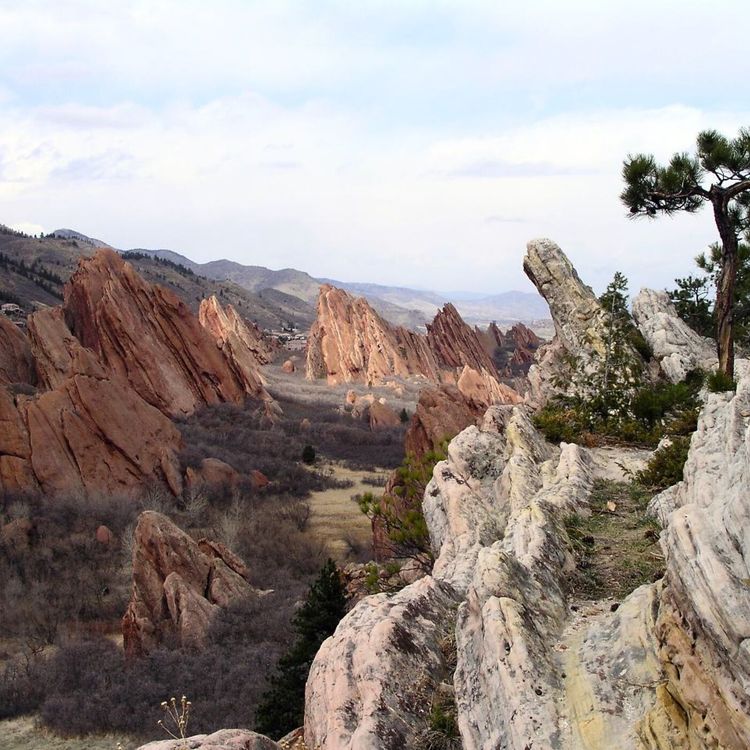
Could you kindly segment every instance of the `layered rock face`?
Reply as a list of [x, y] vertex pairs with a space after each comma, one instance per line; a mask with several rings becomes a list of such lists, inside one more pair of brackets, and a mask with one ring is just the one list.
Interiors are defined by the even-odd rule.
[[718, 365], [715, 342], [699, 335], [680, 319], [666, 292], [643, 289], [633, 301], [632, 314], [642, 334], [651, 348], [665, 375], [674, 383], [684, 380], [688, 372], [694, 369], [715, 370]]
[[[669, 750], [721, 748], [739, 750], [750, 746], [750, 660], [745, 655], [750, 619], [750, 547], [747, 542], [750, 513], [750, 363], [738, 362], [738, 393], [710, 394], [691, 444], [683, 482], [654, 499], [652, 506], [666, 525], [660, 541], [667, 561], [664, 580], [635, 589], [613, 612], [608, 602], [579, 602], [570, 610], [564, 583], [573, 565], [562, 520], [572, 513], [588, 514], [588, 495], [598, 468], [585, 449], [563, 444], [559, 450], [541, 440], [522, 407], [498, 406], [489, 409], [480, 428], [472, 425], [450, 443], [448, 460], [437, 465], [422, 504], [436, 558], [433, 573], [391, 596], [383, 594], [360, 600], [322, 647], [313, 664], [307, 686], [305, 729], [306, 745], [324, 750], [412, 747], [427, 738], [427, 719], [436, 696], [453, 692], [463, 748], [475, 749], [547, 747], [562, 750]], [[454, 670], [449, 657], [453, 637], [457, 656]]]
[[321, 289], [318, 304], [318, 315], [308, 341], [306, 374], [308, 379], [327, 377], [329, 383], [364, 382], [369, 385], [385, 383], [389, 378], [418, 376], [435, 385], [443, 383], [455, 385], [471, 403], [486, 407], [494, 403], [511, 403], [521, 398], [511, 389], [499, 383], [498, 373], [477, 332], [466, 324], [452, 305], [448, 304], [436, 316], [425, 336], [389, 324], [376, 313], [363, 298], [354, 298], [340, 290], [325, 284]]
[[465, 365], [479, 372], [485, 370], [491, 373], [495, 373], [495, 365], [483, 346], [477, 332], [465, 323], [454, 306], [448, 302], [437, 314], [432, 323], [427, 325], [427, 341], [437, 360], [443, 367], [463, 369]]
[[92, 258], [83, 259], [65, 287], [63, 311], [68, 327], [81, 344], [94, 352], [106, 371], [122, 377], [146, 401], [171, 417], [190, 415], [198, 406], [226, 401], [240, 403], [247, 394], [260, 396], [257, 384], [249, 381], [244, 371], [233, 366], [208, 332], [180, 299], [166, 289], [148, 284], [114, 251], [101, 249]]
[[216, 296], [202, 300], [199, 310], [199, 322], [214, 338], [230, 364], [237, 378], [244, 386], [246, 392], [260, 398], [267, 397], [259, 370], [260, 365], [271, 363], [275, 349], [271, 342], [266, 340], [258, 327], [243, 320], [230, 304], [223, 309]]
[[174, 640], [177, 646], [199, 647], [204, 644], [211, 623], [218, 609], [244, 597], [262, 595], [247, 582], [248, 571], [240, 559], [219, 543], [203, 540], [196, 542], [161, 514], [147, 510], [140, 515], [134, 536], [133, 561], [133, 585], [130, 601], [122, 623], [125, 653], [129, 658], [150, 652], [165, 640]]
[[656, 626], [661, 658], [666, 666], [666, 691], [681, 709], [692, 747], [750, 748], [750, 657], [747, 646], [750, 635], [750, 447], [750, 361], [736, 361], [738, 383], [736, 394], [710, 394], [700, 417], [684, 470], [684, 480], [653, 499], [651, 508], [667, 523], [661, 541], [667, 557], [664, 585]]
[[4, 390], [0, 394], [0, 415], [6, 426], [4, 439], [0, 438], [0, 488], [16, 491], [40, 490], [46, 493], [105, 491], [111, 493], [125, 492], [147, 480], [161, 480], [177, 495], [182, 487], [177, 456], [182, 441], [179, 432], [169, 419], [139, 396], [123, 378], [106, 373], [92, 351], [83, 347], [67, 328], [60, 308], [39, 311], [29, 317], [28, 326], [35, 382], [48, 389], [35, 397], [15, 396]]
[[364, 382], [369, 385], [380, 384], [386, 377], [420, 375], [430, 380], [438, 380], [438, 364], [424, 337], [404, 328], [391, 326], [373, 310], [364, 298], [355, 298], [343, 291], [329, 285], [322, 285], [317, 304], [317, 316], [308, 339], [306, 373], [307, 379], [327, 378], [329, 383]]

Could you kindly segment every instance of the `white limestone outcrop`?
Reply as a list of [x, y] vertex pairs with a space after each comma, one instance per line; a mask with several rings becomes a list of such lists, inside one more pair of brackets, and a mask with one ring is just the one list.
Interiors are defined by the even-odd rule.
[[711, 370], [716, 369], [718, 361], [714, 341], [701, 336], [690, 328], [678, 315], [666, 292], [642, 289], [633, 302], [632, 309], [633, 318], [642, 334], [651, 348], [665, 375], [674, 383], [684, 380], [688, 372], [695, 369]]

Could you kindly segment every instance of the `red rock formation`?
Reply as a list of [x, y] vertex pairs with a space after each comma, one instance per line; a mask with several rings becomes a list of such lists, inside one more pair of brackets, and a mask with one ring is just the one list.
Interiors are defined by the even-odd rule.
[[15, 383], [33, 384], [35, 380], [32, 355], [28, 340], [22, 331], [4, 315], [0, 315], [0, 385]]
[[0, 394], [0, 487], [9, 490], [41, 490], [48, 493], [79, 491], [120, 493], [153, 479], [164, 481], [176, 495], [182, 490], [177, 455], [181, 442], [180, 433], [167, 417], [145, 401], [120, 377], [106, 373], [91, 350], [83, 347], [66, 326], [61, 309], [55, 308], [38, 312], [29, 317], [29, 332], [34, 364], [39, 384], [49, 389], [33, 397], [12, 395], [3, 389]]
[[480, 372], [484, 370], [490, 373], [495, 373], [495, 366], [492, 359], [488, 354], [475, 330], [465, 323], [454, 306], [448, 302], [437, 314], [432, 323], [427, 325], [427, 341], [437, 360], [441, 366], [449, 368], [462, 368], [466, 366]]
[[162, 479], [176, 495], [181, 491], [181, 479], [176, 455], [181, 443], [180, 433], [170, 420], [143, 400], [119, 378], [98, 378], [87, 375], [74, 375], [53, 390], [42, 394], [34, 400], [26, 399], [19, 406], [19, 411], [28, 431], [29, 463], [36, 481], [43, 491], [51, 494], [76, 490], [90, 492], [103, 491], [112, 493], [123, 492], [152, 479]]
[[198, 406], [226, 401], [240, 403], [248, 392], [258, 396], [238, 374], [211, 337], [184, 303], [169, 290], [148, 284], [115, 251], [100, 249], [93, 257], [83, 258], [65, 288], [63, 310], [68, 327], [81, 344], [94, 352], [106, 371], [123, 377], [142, 398], [169, 416], [190, 415]]
[[28, 331], [39, 385], [47, 389], [54, 389], [76, 374], [102, 379], [106, 377], [106, 373], [93, 351], [82, 346], [78, 340], [70, 331], [65, 321], [62, 307], [44, 309], [34, 313], [28, 317]]
[[306, 374], [308, 379], [327, 378], [329, 383], [362, 382], [372, 385], [382, 383], [386, 377], [419, 375], [436, 382], [439, 368], [425, 337], [401, 327], [394, 327], [378, 315], [364, 298], [355, 298], [343, 291], [328, 285], [322, 285], [317, 303], [317, 316], [308, 339]]
[[225, 355], [239, 381], [243, 384], [246, 392], [261, 398], [267, 397], [259, 371], [260, 365], [267, 364], [272, 360], [275, 347], [270, 341], [266, 340], [258, 327], [243, 320], [231, 305], [222, 308], [217, 298], [202, 299], [199, 310], [199, 322], [212, 336]]
[[370, 430], [375, 430], [396, 427], [400, 424], [400, 417], [392, 408], [375, 400], [370, 406], [368, 411]]
[[243, 597], [261, 595], [245, 580], [246, 570], [242, 561], [220, 544], [203, 540], [196, 542], [163, 515], [147, 510], [140, 515], [134, 536], [133, 565], [133, 583], [130, 601], [122, 622], [125, 654], [132, 658], [149, 652], [165, 641], [174, 639], [175, 645], [197, 647], [204, 644], [211, 623], [218, 610]]

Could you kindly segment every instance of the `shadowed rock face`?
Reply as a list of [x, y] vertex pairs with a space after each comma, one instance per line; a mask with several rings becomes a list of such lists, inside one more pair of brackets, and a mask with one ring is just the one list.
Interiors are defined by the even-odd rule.
[[134, 536], [133, 563], [133, 585], [130, 602], [122, 623], [125, 653], [129, 658], [149, 652], [164, 641], [172, 641], [176, 646], [202, 646], [217, 610], [247, 596], [256, 596], [261, 593], [246, 581], [247, 570], [240, 559], [220, 544], [203, 540], [196, 542], [163, 515], [148, 510], [140, 515]]
[[464, 365], [478, 371], [485, 370], [490, 373], [496, 373], [494, 363], [484, 348], [480, 339], [475, 330], [468, 326], [463, 320], [454, 306], [448, 302], [437, 314], [432, 323], [427, 325], [427, 341], [437, 360], [443, 367], [464, 369]]
[[190, 415], [198, 406], [226, 401], [240, 403], [246, 394], [259, 395], [251, 384], [234, 369], [214, 340], [180, 299], [166, 289], [148, 284], [114, 251], [103, 249], [90, 258], [82, 259], [65, 288], [63, 308], [65, 319], [71, 331], [82, 345], [92, 350], [106, 371], [121, 376], [145, 400], [170, 417]]
[[0, 385], [15, 383], [34, 384], [36, 380], [30, 346], [26, 337], [19, 327], [9, 320], [4, 315], [0, 314]]

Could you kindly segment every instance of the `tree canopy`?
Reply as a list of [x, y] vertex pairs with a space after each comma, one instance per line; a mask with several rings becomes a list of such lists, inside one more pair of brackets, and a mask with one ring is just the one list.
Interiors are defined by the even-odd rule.
[[750, 230], [750, 128], [741, 128], [736, 138], [730, 139], [715, 130], [707, 130], [698, 134], [696, 154], [675, 153], [666, 166], [659, 165], [653, 156], [644, 154], [629, 155], [623, 166], [624, 189], [620, 197], [633, 217], [641, 216], [654, 217], [659, 214], [670, 215], [680, 211], [694, 213], [707, 203], [711, 204], [721, 243], [717, 265], [715, 314], [717, 351], [720, 369], [731, 378], [734, 365], [734, 308], [735, 286], [739, 265], [739, 237]]

